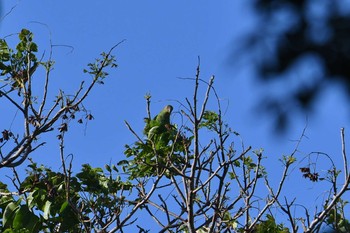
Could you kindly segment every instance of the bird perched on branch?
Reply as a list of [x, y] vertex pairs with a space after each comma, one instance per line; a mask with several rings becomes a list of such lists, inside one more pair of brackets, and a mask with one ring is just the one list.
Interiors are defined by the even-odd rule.
[[144, 133], [147, 137], [150, 140], [154, 140], [156, 136], [161, 136], [165, 133], [171, 130], [172, 127], [170, 123], [170, 116], [173, 109], [174, 108], [170, 105], [166, 105], [160, 113], [151, 120], [148, 118], [145, 119], [146, 123], [146, 125], [144, 129]]

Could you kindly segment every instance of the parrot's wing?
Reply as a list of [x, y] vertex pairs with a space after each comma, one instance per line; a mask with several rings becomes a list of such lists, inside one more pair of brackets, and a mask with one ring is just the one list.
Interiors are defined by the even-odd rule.
[[156, 116], [156, 120], [159, 124], [160, 125], [165, 126], [163, 125], [170, 124], [170, 115], [173, 109], [174, 108], [170, 105], [166, 105], [168, 106], [165, 106], [161, 112]]
[[154, 135], [158, 133], [159, 126], [155, 126], [151, 128], [148, 133], [148, 139], [151, 140], [154, 136]]
[[170, 115], [173, 109], [174, 108], [170, 105], [168, 105], [164, 107], [160, 113], [153, 118], [153, 120], [146, 118], [145, 123], [146, 121], [146, 125], [144, 129], [144, 134], [147, 135], [148, 139], [152, 139], [153, 138], [155, 134], [160, 134], [166, 131], [167, 127], [165, 126], [170, 125]]

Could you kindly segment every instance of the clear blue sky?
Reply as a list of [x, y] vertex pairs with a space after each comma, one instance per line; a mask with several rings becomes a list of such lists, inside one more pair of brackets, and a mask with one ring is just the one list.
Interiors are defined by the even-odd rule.
[[[235, 1], [119, 1], [113, 0], [97, 1], [23, 1], [3, 1], [2, 18], [0, 29], [1, 37], [19, 32], [23, 27], [33, 31], [41, 52], [49, 50], [49, 40], [56, 46], [53, 51], [53, 56], [56, 63], [52, 76], [55, 87], [74, 91], [83, 78], [89, 79], [81, 71], [102, 52], [124, 39], [127, 40], [114, 51], [120, 68], [112, 71], [104, 86], [99, 86], [92, 92], [85, 106], [92, 111], [95, 120], [90, 122], [86, 130], [81, 126], [73, 127], [68, 134], [66, 152], [75, 154], [75, 171], [80, 169], [79, 164], [86, 163], [98, 166], [123, 159], [123, 146], [136, 141], [122, 121], [126, 120], [141, 134], [145, 112], [145, 93], [150, 92], [153, 97], [152, 111], [156, 114], [165, 104], [172, 104], [176, 110], [179, 106], [175, 100], [184, 101], [185, 97], [192, 97], [193, 83], [178, 78], [194, 77], [198, 55], [201, 59], [201, 77], [208, 80], [211, 75], [216, 75], [215, 84], [224, 106], [229, 106], [224, 116], [233, 129], [241, 133], [246, 145], [251, 145], [255, 148], [264, 148], [266, 156], [271, 158], [269, 170], [273, 173], [282, 169], [277, 160], [280, 156], [291, 153], [295, 145], [294, 139], [298, 139], [306, 123], [306, 117], [296, 113], [292, 129], [282, 136], [274, 134], [271, 116], [253, 110], [261, 97], [261, 93], [269, 91], [253, 78], [255, 74], [249, 62], [241, 63], [233, 68], [227, 67], [227, 60], [232, 46], [239, 37], [249, 30], [253, 29], [255, 18], [247, 2], [243, 0]], [[336, 87], [319, 98], [319, 104], [313, 115], [309, 116], [307, 135], [300, 148], [301, 155], [314, 151], [320, 151], [330, 154], [337, 162], [341, 159], [340, 127], [347, 127], [349, 122], [343, 99]], [[60, 167], [58, 149], [58, 142], [54, 136], [48, 138], [48, 145], [36, 153], [34, 160], [40, 163], [48, 163], [55, 169]], [[304, 191], [318, 186], [302, 180], [299, 170], [295, 169], [292, 176], [297, 178], [295, 182], [305, 184]], [[7, 127], [8, 121], [0, 123], [1, 128]], [[53, 90], [50, 94], [54, 95], [58, 92]], [[3, 115], [4, 110], [0, 105], [0, 110]], [[274, 88], [286, 88], [281, 85]]]

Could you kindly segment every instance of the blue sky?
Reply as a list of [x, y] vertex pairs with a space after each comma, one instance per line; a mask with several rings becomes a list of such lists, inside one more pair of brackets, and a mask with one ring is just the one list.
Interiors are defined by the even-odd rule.
[[[52, 78], [52, 95], [57, 94], [58, 87], [72, 92], [78, 87], [80, 80], [90, 78], [81, 71], [103, 51], [107, 51], [115, 44], [126, 39], [115, 51], [119, 67], [113, 70], [103, 86], [98, 86], [90, 95], [85, 105], [91, 110], [96, 120], [90, 122], [87, 128], [80, 126], [71, 128], [67, 136], [66, 153], [74, 153], [75, 171], [80, 170], [79, 165], [85, 163], [100, 166], [123, 159], [123, 146], [136, 140], [124, 125], [124, 120], [128, 121], [136, 131], [141, 133], [146, 112], [144, 96], [149, 91], [152, 95], [152, 110], [155, 115], [166, 104], [172, 104], [176, 110], [180, 107], [176, 101], [183, 101], [187, 97], [192, 97], [193, 84], [180, 78], [194, 77], [197, 64], [197, 56], [201, 57], [201, 77], [207, 81], [211, 75], [216, 75], [215, 86], [224, 106], [228, 106], [224, 117], [232, 127], [241, 134], [246, 144], [256, 148], [263, 148], [269, 159], [271, 174], [282, 169], [278, 161], [279, 156], [291, 153], [306, 123], [306, 116], [290, 112], [296, 117], [292, 127], [286, 134], [278, 135], [274, 134], [272, 116], [253, 110], [263, 93], [269, 90], [254, 78], [255, 73], [250, 62], [239, 63], [232, 67], [227, 66], [227, 61], [232, 45], [238, 44], [236, 40], [254, 27], [255, 17], [246, 1], [137, 1], [72, 1], [60, 2], [51, 0], [41, 1], [21, 1], [3, 1], [2, 18], [0, 29], [1, 37], [19, 32], [22, 28], [27, 28], [34, 32], [35, 39], [42, 52], [48, 52], [50, 38], [54, 45], [53, 56], [56, 63]], [[343, 102], [344, 98], [339, 91], [339, 87], [334, 87], [318, 99], [319, 103], [314, 113], [308, 117], [307, 135], [300, 147], [301, 155], [314, 151], [320, 151], [330, 154], [336, 161], [341, 162], [340, 127], [348, 127], [348, 113]], [[54, 169], [59, 169], [58, 142], [53, 134], [47, 138], [49, 145], [36, 153], [34, 160], [40, 163], [48, 164]], [[296, 168], [293, 173], [297, 183], [305, 186], [300, 192], [318, 186], [302, 180], [300, 172]], [[12, 118], [0, 123], [1, 128], [6, 128]], [[273, 88], [287, 88], [281, 85]], [[0, 105], [0, 112], [5, 110]], [[15, 35], [10, 38], [14, 41]]]

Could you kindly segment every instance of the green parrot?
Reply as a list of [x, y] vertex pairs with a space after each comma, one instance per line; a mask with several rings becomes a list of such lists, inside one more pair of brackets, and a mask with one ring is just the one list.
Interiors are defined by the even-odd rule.
[[174, 108], [170, 105], [166, 105], [168, 106], [165, 106], [161, 112], [155, 117], [155, 121], [159, 123], [159, 126], [164, 126], [168, 124], [169, 126], [170, 122], [170, 115], [173, 109]]
[[171, 113], [173, 109], [172, 105], [168, 105], [163, 108], [163, 110], [156, 116], [155, 116], [153, 120], [146, 119], [146, 125], [144, 130], [144, 134], [151, 140], [156, 135], [160, 135], [170, 130], [171, 129], [170, 118]]

